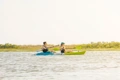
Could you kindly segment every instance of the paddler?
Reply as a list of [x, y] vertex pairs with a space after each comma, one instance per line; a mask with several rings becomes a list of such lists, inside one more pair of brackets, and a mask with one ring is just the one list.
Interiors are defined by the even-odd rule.
[[65, 44], [66, 43], [62, 42], [60, 48], [61, 54], [65, 53]]
[[42, 51], [44, 52], [48, 52], [47, 42], [43, 42]]

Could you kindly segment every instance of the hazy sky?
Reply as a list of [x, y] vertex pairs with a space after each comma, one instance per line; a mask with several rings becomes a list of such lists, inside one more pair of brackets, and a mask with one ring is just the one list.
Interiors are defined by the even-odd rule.
[[120, 0], [0, 0], [0, 44], [8, 43], [19, 44], [42, 44], [43, 41], [47, 41], [49, 43], [53, 44], [57, 44], [63, 41], [67, 44], [85, 43], [101, 41], [120, 41], [120, 36], [119, 38], [120, 32]]

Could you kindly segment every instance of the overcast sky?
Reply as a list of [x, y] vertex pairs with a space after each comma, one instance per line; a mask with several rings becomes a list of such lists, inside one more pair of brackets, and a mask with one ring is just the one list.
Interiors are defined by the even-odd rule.
[[91, 42], [104, 41], [109, 41], [107, 42], [114, 41], [120, 41], [120, 0], [0, 0], [0, 44], [8, 43], [17, 44], [42, 44], [43, 41], [46, 41], [51, 44], [59, 44], [60, 42], [64, 42], [67, 44], [87, 43]]

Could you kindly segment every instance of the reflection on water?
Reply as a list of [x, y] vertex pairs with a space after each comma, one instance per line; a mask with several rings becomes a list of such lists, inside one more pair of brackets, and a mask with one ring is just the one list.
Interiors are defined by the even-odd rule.
[[35, 56], [33, 52], [7, 52], [5, 53], [1, 52], [0, 55], [0, 80], [39, 80], [67, 80], [65, 79], [74, 80], [120, 80], [120, 52], [118, 51], [92, 51], [94, 52], [90, 51], [85, 54], [86, 55], [74, 56], [66, 56], [62, 55], [50, 56]]

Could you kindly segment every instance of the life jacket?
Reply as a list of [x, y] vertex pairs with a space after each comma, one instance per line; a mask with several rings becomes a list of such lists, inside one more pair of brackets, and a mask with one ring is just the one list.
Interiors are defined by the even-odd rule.
[[65, 48], [63, 47], [61, 47], [61, 53], [65, 53]]

